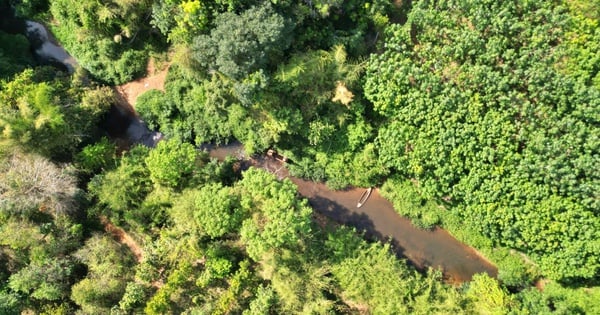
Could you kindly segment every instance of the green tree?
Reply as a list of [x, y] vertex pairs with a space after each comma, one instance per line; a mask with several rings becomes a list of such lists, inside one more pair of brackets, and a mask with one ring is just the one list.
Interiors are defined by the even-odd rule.
[[0, 79], [7, 80], [12, 76], [24, 70], [28, 66], [32, 65], [34, 63], [32, 54], [31, 55], [29, 42], [25, 36], [21, 34], [7, 34], [1, 31], [0, 32]]
[[81, 66], [87, 70], [95, 77], [105, 82], [116, 84], [124, 83], [131, 80], [136, 76], [144, 72], [147, 59], [143, 51], [143, 40], [148, 41], [151, 31], [148, 19], [151, 12], [152, 1], [144, 0], [120, 0], [101, 2], [87, 0], [74, 3], [69, 1], [58, 0], [50, 2], [50, 11], [54, 19], [59, 22], [53, 30], [67, 49], [78, 61]]
[[[172, 213], [186, 216], [180, 220], [187, 226], [191, 226], [191, 230], [196, 230], [213, 238], [220, 237], [228, 233], [233, 232], [238, 228], [241, 222], [241, 215], [238, 203], [238, 198], [232, 188], [216, 183], [212, 183], [195, 190], [185, 191], [179, 199], [173, 206]], [[178, 217], [176, 222], [180, 222]], [[192, 221], [185, 222], [187, 219]]]
[[152, 183], [149, 170], [145, 166], [144, 161], [148, 154], [148, 148], [141, 146], [135, 146], [120, 159], [120, 165], [115, 169], [97, 175], [89, 182], [88, 187], [90, 193], [98, 198], [99, 203], [106, 205], [112, 210], [116, 211], [115, 215], [121, 214], [125, 212], [139, 207], [147, 195], [152, 189]]
[[244, 172], [244, 178], [236, 185], [241, 197], [240, 202], [242, 209], [248, 212], [250, 217], [243, 221], [240, 233], [242, 241], [246, 242], [246, 250], [251, 258], [257, 261], [268, 251], [297, 246], [304, 236], [310, 232], [310, 217], [311, 211], [305, 200], [297, 200], [296, 195], [296, 186], [289, 180], [278, 181], [273, 175], [261, 170], [252, 168]]
[[73, 268], [73, 262], [68, 259], [60, 259], [54, 258], [42, 263], [38, 262], [32, 263], [10, 276], [8, 286], [16, 292], [29, 295], [29, 296], [38, 300], [43, 300], [56, 301], [68, 296]]
[[151, 150], [148, 155], [144, 160], [148, 168], [152, 181], [156, 184], [163, 185], [169, 187], [176, 187], [184, 185], [187, 180], [194, 170], [197, 155], [196, 151], [192, 145], [187, 143], [183, 143], [176, 139], [172, 139], [159, 142], [155, 149]]
[[211, 32], [210, 36], [206, 35], [197, 36], [194, 40], [193, 47], [194, 51], [193, 55], [204, 71], [217, 71], [231, 78], [240, 79], [251, 73], [264, 68], [272, 62], [279, 60], [291, 41], [290, 33], [291, 27], [290, 22], [276, 12], [268, 2], [260, 6], [251, 8], [239, 15], [227, 12], [221, 14], [216, 18], [215, 27]]
[[125, 292], [127, 281], [131, 279], [130, 269], [133, 264], [133, 258], [123, 247], [107, 236], [104, 237], [96, 235], [89, 239], [84, 247], [77, 251], [75, 255], [79, 260], [87, 265], [88, 269], [88, 276], [76, 284], [72, 287], [71, 299], [80, 306], [83, 312], [91, 314], [94, 313], [108, 313], [113, 306], [117, 305]]

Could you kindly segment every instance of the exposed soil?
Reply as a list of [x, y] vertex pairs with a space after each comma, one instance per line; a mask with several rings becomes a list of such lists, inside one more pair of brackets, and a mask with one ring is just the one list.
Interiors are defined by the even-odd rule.
[[535, 282], [535, 286], [540, 292], [544, 290], [545, 286], [551, 281], [549, 279], [541, 278], [543, 279], [539, 279]]
[[160, 69], [156, 68], [154, 59], [150, 58], [147, 68], [147, 76], [125, 84], [115, 87], [115, 89], [123, 101], [131, 108], [133, 108], [139, 95], [149, 90], [154, 89], [164, 91], [164, 84], [168, 70], [168, 65]]
[[142, 249], [136, 241], [125, 231], [121, 228], [116, 226], [110, 222], [108, 218], [104, 216], [100, 216], [100, 220], [106, 232], [110, 234], [116, 241], [128, 247], [131, 251], [135, 258], [138, 263], [142, 261], [143, 257], [143, 253]]

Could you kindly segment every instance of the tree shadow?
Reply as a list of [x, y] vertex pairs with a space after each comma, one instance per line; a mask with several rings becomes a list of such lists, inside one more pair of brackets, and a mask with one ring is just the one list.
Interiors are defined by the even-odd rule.
[[332, 200], [319, 196], [312, 196], [307, 198], [312, 208], [317, 212], [340, 224], [356, 228], [357, 231], [361, 232], [364, 238], [370, 242], [379, 242], [389, 244], [393, 253], [400, 259], [406, 259], [408, 263], [419, 270], [425, 270], [412, 262], [404, 255], [404, 249], [397, 240], [383, 234], [377, 230], [373, 222], [366, 213], [356, 213], [351, 211], [346, 207]]

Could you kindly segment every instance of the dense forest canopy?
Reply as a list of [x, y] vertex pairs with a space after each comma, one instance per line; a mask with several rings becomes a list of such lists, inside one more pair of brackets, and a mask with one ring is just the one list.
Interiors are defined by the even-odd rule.
[[470, 226], [499, 243], [529, 253], [538, 260], [544, 274], [555, 279], [574, 277], [594, 278], [600, 269], [599, 180], [600, 98], [597, 68], [584, 75], [581, 71], [573, 76], [574, 58], [568, 33], [573, 26], [567, 11], [548, 3], [491, 3], [491, 11], [481, 11], [483, 4], [441, 2], [436, 4], [420, 2], [412, 8], [407, 24], [390, 26], [386, 31], [385, 53], [371, 57], [364, 91], [377, 110], [390, 122], [378, 130], [379, 159], [385, 165], [408, 177], [417, 179], [423, 192], [429, 196], [448, 199], [454, 213]]
[[[600, 1], [400, 1], [110, 0], [0, 0], [0, 314], [277, 314], [304, 313], [417, 314], [600, 313], [600, 21]], [[462, 241], [475, 247], [498, 266], [497, 279], [481, 273], [465, 284], [447, 284], [438, 269], [421, 272], [394, 254], [389, 243], [368, 241], [361, 232], [323, 217], [299, 194], [293, 183], [231, 157], [219, 162], [197, 147], [207, 143], [224, 144], [238, 140], [249, 156], [274, 149], [287, 157], [290, 175], [325, 182], [331, 189], [378, 186], [399, 212], [421, 228], [444, 227]], [[153, 148], [122, 143], [111, 126], [114, 113], [128, 111], [113, 87], [139, 78], [148, 70], [149, 59], [154, 68], [168, 70], [163, 90], [150, 90], [136, 99], [135, 110], [151, 129], [162, 131], [164, 139]], [[25, 31], [25, 19], [43, 22], [81, 67], [72, 74], [36, 54], [40, 40]]]

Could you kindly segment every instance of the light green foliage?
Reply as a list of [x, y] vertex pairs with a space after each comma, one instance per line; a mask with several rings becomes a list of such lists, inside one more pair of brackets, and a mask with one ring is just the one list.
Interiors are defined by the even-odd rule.
[[[537, 296], [530, 292], [526, 297], [521, 294], [518, 296], [523, 300], [522, 304], [527, 305], [525, 298], [529, 298], [533, 305], [545, 311], [549, 304], [557, 314], [597, 314], [600, 310], [600, 305], [598, 301], [600, 297], [600, 289], [597, 285], [589, 288], [571, 288], [563, 286], [555, 282], [551, 282], [544, 285], [544, 290], [541, 294]], [[543, 302], [538, 302], [541, 298]], [[540, 308], [539, 304], [543, 305]]]
[[188, 143], [183, 143], [176, 139], [172, 139], [159, 142], [155, 149], [151, 150], [149, 154], [144, 160], [148, 168], [152, 181], [156, 184], [163, 185], [169, 187], [177, 187], [185, 184], [186, 179], [191, 175], [194, 169], [197, 155], [194, 147]]
[[120, 309], [127, 311], [131, 311], [138, 307], [143, 303], [147, 296], [148, 290], [144, 285], [136, 282], [129, 282], [126, 287], [125, 292], [122, 298], [119, 303]]
[[[117, 97], [113, 89], [109, 87], [104, 86], [102, 87], [97, 87], [88, 89], [83, 91], [81, 103], [81, 107], [87, 110], [87, 114], [93, 117], [99, 116], [105, 113], [109, 110], [111, 106], [117, 103]], [[91, 121], [93, 122], [93, 118]]]
[[[378, 131], [377, 146], [380, 162], [415, 181], [426, 196], [448, 200], [456, 206], [450, 214], [497, 244], [515, 248], [532, 256], [542, 269], [543, 274], [554, 279], [569, 278], [593, 278], [598, 273], [600, 252], [598, 244], [597, 191], [600, 176], [595, 165], [599, 164], [597, 123], [600, 91], [588, 79], [581, 80], [582, 74], [573, 70], [564, 71], [566, 61], [572, 68], [573, 48], [566, 37], [573, 21], [563, 8], [551, 3], [537, 1], [524, 3], [501, 2], [455, 3], [445, 1], [438, 3], [420, 2], [412, 8], [405, 26], [391, 25], [386, 30], [385, 53], [370, 57], [364, 94], [373, 102], [375, 110], [388, 119]], [[586, 74], [587, 61], [580, 65]]]
[[92, 94], [96, 91], [104, 93], [106, 89], [87, 90], [80, 104], [81, 92], [85, 91], [75, 87], [66, 78], [53, 75], [50, 68], [27, 69], [14, 77], [12, 81], [0, 81], [0, 145], [3, 149], [18, 146], [23, 150], [36, 152], [45, 156], [56, 158], [69, 158], [83, 139], [94, 135], [99, 120], [108, 107], [105, 102], [93, 101], [87, 96]]
[[328, 51], [310, 51], [292, 56], [289, 62], [280, 65], [275, 75], [276, 84], [280, 93], [285, 93], [286, 101], [298, 108], [306, 121], [310, 121], [314, 124], [320, 124], [315, 120], [319, 115], [329, 119], [320, 122], [321, 124], [327, 121], [340, 123], [347, 119], [348, 107], [356, 111], [361, 107], [355, 102], [351, 102], [347, 105], [332, 101], [338, 81], [342, 82], [350, 91], [354, 91], [357, 87], [359, 76], [362, 70], [361, 66], [348, 60], [344, 46], [336, 46]]
[[[323, 245], [331, 267], [331, 272], [339, 289], [339, 297], [349, 306], [358, 306], [362, 309], [366, 308], [371, 314], [463, 314], [468, 313], [466, 307], [467, 301], [465, 295], [458, 289], [447, 285], [441, 282], [441, 273], [436, 270], [430, 269], [425, 276], [421, 276], [394, 255], [390, 250], [389, 245], [375, 244], [368, 244], [351, 229], [343, 227], [328, 233]], [[350, 313], [357, 310], [351, 309], [343, 313]]]
[[191, 265], [187, 262], [182, 262], [173, 269], [166, 282], [154, 295], [147, 303], [144, 310], [145, 314], [163, 314], [172, 312], [176, 305], [172, 305], [171, 299], [178, 297], [174, 293], [182, 286], [187, 284], [188, 279], [191, 277], [193, 271]]
[[384, 197], [392, 202], [396, 211], [401, 215], [411, 218], [411, 222], [415, 225], [424, 228], [430, 228], [434, 225], [439, 224], [444, 210], [432, 200], [423, 196], [413, 182], [408, 180], [404, 180], [396, 176], [388, 179], [381, 188], [380, 192]]
[[342, 298], [357, 303], [365, 303], [374, 314], [400, 314], [409, 312], [406, 301], [410, 298], [409, 294], [412, 280], [411, 272], [399, 261], [389, 253], [389, 247], [375, 244], [357, 251], [356, 256], [346, 258], [332, 268], [332, 272], [343, 291]]
[[194, 37], [201, 34], [209, 28], [218, 14], [225, 11], [230, 12], [239, 11], [239, 8], [245, 6], [247, 2], [253, 3], [250, 1], [228, 0], [205, 1], [192, 0], [158, 0], [153, 2], [152, 9], [152, 25], [159, 29], [161, 33], [168, 37], [169, 41], [176, 43], [190, 43]]
[[477, 314], [495, 315], [506, 314], [510, 309], [513, 302], [512, 299], [506, 291], [500, 285], [497, 280], [490, 277], [486, 274], [476, 274], [470, 283], [466, 295], [473, 304], [473, 309]]
[[244, 177], [236, 187], [241, 195], [240, 200], [242, 209], [250, 213], [250, 218], [244, 220], [240, 233], [242, 240], [246, 243], [248, 255], [256, 261], [260, 259], [262, 255], [272, 250], [279, 250], [283, 248], [293, 248], [298, 245], [301, 239], [310, 232], [309, 218], [312, 211], [305, 202], [296, 199], [296, 186], [289, 180], [278, 181], [271, 173], [252, 168], [244, 172]]
[[82, 172], [91, 173], [95, 173], [107, 169], [112, 166], [115, 161], [116, 155], [116, 148], [113, 142], [112, 144], [109, 139], [104, 137], [99, 141], [84, 147], [76, 156], [76, 162], [78, 167]]
[[[97, 136], [96, 123], [116, 100], [111, 88], [97, 88], [79, 71], [71, 81], [49, 67], [19, 72], [33, 62], [24, 36], [0, 34], [0, 108], [0, 310], [0, 314], [240, 314], [349, 314], [599, 313], [597, 283], [600, 253], [598, 213], [598, 68], [598, 1], [543, 2], [453, 1], [341, 1], [151, 0], [72, 1], [48, 1], [51, 12], [45, 16], [61, 42], [95, 78], [111, 84], [126, 82], [145, 70], [146, 52], [164, 43], [159, 31], [174, 44], [165, 91], [151, 91], [138, 98], [137, 110], [152, 128], [159, 128], [170, 140], [161, 142], [155, 150], [136, 146], [116, 159], [113, 145]], [[498, 281], [481, 274], [458, 289], [444, 284], [439, 270], [422, 275], [396, 257], [388, 245], [367, 242], [354, 230], [341, 226], [323, 228], [311, 221], [311, 210], [291, 182], [253, 168], [239, 175], [237, 161], [215, 162], [189, 145], [207, 142], [226, 143], [234, 138], [242, 142], [249, 154], [273, 148], [291, 159], [290, 172], [323, 181], [336, 188], [379, 185], [382, 178], [391, 175], [380, 190], [403, 213], [425, 228], [439, 223], [452, 227], [454, 235], [483, 247], [499, 267]], [[128, 250], [107, 236], [96, 236], [98, 213], [129, 230], [143, 248], [143, 260], [136, 265]], [[526, 288], [540, 276], [560, 279], [573, 287], [550, 282], [542, 292]], [[37, 13], [43, 0], [14, 1], [20, 14]], [[91, 198], [77, 203], [78, 187], [88, 187]], [[78, 182], [67, 170], [74, 157], [81, 176]], [[93, 235], [82, 248], [82, 235]], [[368, 51], [376, 53], [363, 62]], [[46, 158], [61, 159], [59, 165]], [[447, 210], [436, 205], [443, 200]]]
[[278, 300], [278, 312], [284, 313], [325, 314], [332, 312], [334, 309], [334, 302], [326, 296], [327, 293], [331, 294], [333, 286], [333, 282], [330, 276], [331, 271], [328, 264], [307, 261], [306, 257], [294, 257], [294, 251], [285, 250], [280, 253], [275, 255], [264, 255], [261, 263], [262, 271], [261, 273], [262, 277], [270, 281], [270, 285]]
[[351, 184], [360, 187], [370, 187], [379, 182], [382, 177], [388, 174], [389, 171], [379, 162], [376, 148], [374, 143], [367, 143], [359, 150], [357, 150], [351, 163]]
[[50, 82], [34, 82], [34, 71], [29, 69], [23, 72], [9, 82], [2, 82], [0, 93], [1, 111], [0, 126], [2, 136], [0, 144], [5, 145], [15, 142], [19, 145], [46, 154], [60, 150], [69, 145], [73, 145], [74, 141], [65, 120], [63, 108], [57, 103], [57, 90]]
[[215, 26], [210, 35], [202, 35], [195, 38], [193, 43], [194, 57], [201, 66], [203, 71], [217, 71], [231, 78], [240, 79], [251, 73], [263, 68], [273, 61], [278, 60], [290, 43], [290, 22], [274, 11], [268, 2], [260, 6], [251, 8], [239, 15], [227, 12], [219, 15], [216, 19]]
[[596, 1], [585, 1], [577, 0], [566, 2], [572, 17], [569, 29], [566, 35], [568, 42], [566, 49], [568, 50], [568, 57], [564, 64], [565, 69], [568, 74], [575, 76], [594, 86], [600, 90], [600, 75], [598, 71], [598, 65], [600, 62], [600, 14], [600, 2]]
[[189, 226], [191, 231], [196, 230], [211, 237], [219, 237], [234, 231], [238, 227], [241, 222], [241, 213], [237, 210], [238, 204], [238, 198], [230, 187], [224, 187], [220, 184], [208, 184], [196, 190], [185, 191], [173, 207], [173, 213], [177, 222], [183, 226]]
[[15, 251], [15, 255], [12, 260], [19, 265], [26, 265], [30, 259], [28, 250], [40, 252], [43, 252], [43, 235], [37, 226], [28, 221], [20, 220], [13, 220], [15, 219], [2, 222], [2, 229], [0, 230], [1, 244], [6, 248]]
[[511, 288], [523, 288], [533, 283], [535, 279], [539, 278], [539, 268], [526, 258], [523, 254], [507, 248], [494, 248], [489, 256], [492, 261], [494, 261], [498, 268], [498, 278], [504, 286]]
[[257, 315], [268, 314], [270, 309], [275, 301], [275, 295], [272, 288], [268, 287], [261, 286], [257, 288], [255, 294], [255, 298], [251, 301], [248, 309], [243, 312], [244, 315]]
[[195, 199], [196, 210], [194, 214], [200, 228], [206, 232], [210, 237], [218, 237], [233, 231], [238, 227], [240, 223], [241, 215], [237, 209], [238, 205], [237, 196], [234, 195], [232, 189], [228, 187], [224, 187], [219, 184], [210, 184], [201, 188]]
[[414, 291], [416, 292], [410, 314], [470, 314], [466, 308], [467, 300], [461, 291], [444, 283], [442, 279], [441, 270], [429, 268], [425, 277], [418, 277], [416, 282]]
[[125, 291], [127, 282], [131, 277], [129, 269], [133, 262], [131, 255], [119, 244], [106, 235], [104, 237], [96, 235], [86, 241], [86, 245], [77, 252], [75, 256], [88, 267], [88, 276], [76, 284], [72, 287], [71, 299], [82, 308], [82, 311], [89, 314], [96, 313], [107, 313], [113, 306], [118, 304]]

